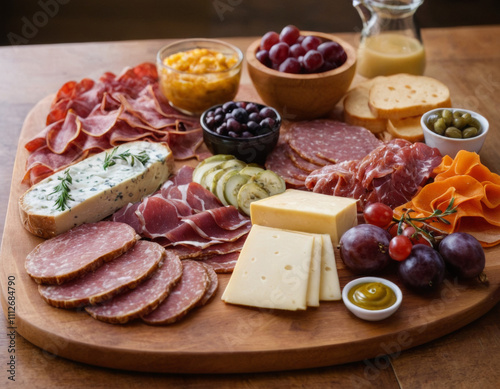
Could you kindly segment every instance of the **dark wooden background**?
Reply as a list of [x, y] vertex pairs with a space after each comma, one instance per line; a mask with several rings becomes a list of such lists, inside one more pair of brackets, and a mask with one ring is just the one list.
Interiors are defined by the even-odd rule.
[[[269, 30], [279, 30], [287, 24], [296, 24], [300, 29], [330, 32], [360, 32], [361, 21], [350, 0], [316, 0], [312, 1], [296, 0], [0, 0], [0, 45], [126, 40], [135, 39], [207, 37], [244, 36], [258, 36]], [[416, 13], [416, 19], [421, 27], [439, 27], [500, 24], [500, 3], [496, 0], [426, 0]]]

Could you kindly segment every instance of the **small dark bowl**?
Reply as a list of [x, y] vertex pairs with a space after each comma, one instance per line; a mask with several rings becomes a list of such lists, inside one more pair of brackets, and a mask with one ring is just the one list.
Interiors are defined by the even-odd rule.
[[[203, 138], [207, 147], [212, 154], [228, 154], [233, 155], [238, 159], [247, 163], [255, 163], [263, 166], [268, 155], [274, 148], [277, 144], [282, 120], [280, 115], [274, 108], [270, 107], [276, 113], [276, 119], [274, 127], [268, 132], [264, 134], [246, 138], [241, 137], [235, 138], [228, 136], [218, 134], [208, 128], [206, 124], [206, 116], [208, 112], [213, 110], [224, 104], [220, 104], [212, 107], [207, 110], [201, 115], [200, 122], [203, 129]], [[267, 106], [254, 102], [260, 109]]]

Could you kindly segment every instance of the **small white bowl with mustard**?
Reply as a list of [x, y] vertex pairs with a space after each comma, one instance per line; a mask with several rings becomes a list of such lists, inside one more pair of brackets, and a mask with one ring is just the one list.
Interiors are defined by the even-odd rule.
[[403, 298], [401, 290], [397, 285], [390, 281], [379, 277], [362, 277], [351, 281], [342, 289], [342, 299], [348, 310], [361, 319], [369, 321], [379, 321], [387, 318], [396, 312], [400, 307]]

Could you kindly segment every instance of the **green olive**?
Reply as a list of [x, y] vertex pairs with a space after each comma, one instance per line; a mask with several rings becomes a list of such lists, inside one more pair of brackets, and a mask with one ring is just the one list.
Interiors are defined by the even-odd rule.
[[462, 131], [455, 127], [448, 127], [445, 131], [445, 136], [452, 138], [462, 138]]
[[469, 126], [476, 127], [478, 130], [481, 129], [481, 126], [479, 121], [475, 118], [471, 117], [469, 121], [468, 122]]
[[462, 117], [463, 113], [459, 111], [454, 111], [453, 113], [453, 117], [456, 118]]
[[447, 127], [443, 118], [439, 118], [434, 124], [434, 132], [435, 132], [440, 135], [441, 135], [445, 132], [446, 128]]
[[461, 130], [466, 127], [468, 123], [467, 120], [460, 116], [461, 117], [455, 117], [453, 120], [453, 126]]
[[478, 135], [478, 129], [475, 127], [466, 127], [462, 132], [462, 137], [465, 138], [470, 138], [474, 137]]
[[453, 114], [450, 110], [446, 109], [445, 108], [442, 112], [442, 117], [447, 126], [451, 125], [453, 120]]
[[433, 128], [434, 124], [440, 117], [440, 115], [436, 113], [430, 114], [427, 120], [427, 126], [431, 131]]
[[464, 113], [462, 116], [462, 118], [466, 120], [468, 123], [472, 118], [472, 117], [470, 113]]

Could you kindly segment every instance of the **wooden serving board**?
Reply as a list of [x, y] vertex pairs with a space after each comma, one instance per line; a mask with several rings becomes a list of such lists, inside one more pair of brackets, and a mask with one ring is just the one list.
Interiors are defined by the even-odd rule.
[[[500, 300], [500, 247], [486, 250], [486, 273], [489, 279], [489, 286], [474, 281], [462, 282], [448, 278], [441, 289], [433, 294], [424, 296], [413, 294], [402, 287], [404, 298], [401, 308], [391, 317], [379, 322], [365, 322], [353, 316], [340, 301], [323, 303], [319, 307], [300, 312], [279, 311], [227, 305], [220, 300], [230, 275], [219, 275], [220, 285], [217, 295], [208, 305], [192, 312], [177, 324], [159, 327], [149, 326], [138, 321], [123, 325], [107, 324], [93, 319], [82, 310], [67, 310], [54, 308], [45, 303], [38, 294], [37, 286], [25, 272], [24, 263], [27, 254], [42, 240], [29, 234], [21, 225], [17, 205], [18, 199], [27, 188], [20, 184], [28, 154], [23, 147], [24, 143], [42, 129], [51, 96], [39, 103], [27, 117], [21, 133], [15, 164], [1, 252], [0, 280], [2, 291], [2, 306], [7, 317], [7, 280], [13, 280], [15, 284], [15, 318], [12, 324], [21, 336], [49, 353], [84, 363], [105, 367], [138, 371], [184, 373], [227, 373], [272, 371], [308, 368], [339, 364], [392, 354], [396, 356], [403, 350], [428, 342], [458, 329], [483, 315]], [[337, 260], [341, 287], [354, 278], [342, 265], [337, 252]], [[401, 286], [393, 269], [384, 276]], [[244, 98], [253, 93], [247, 87]]]

